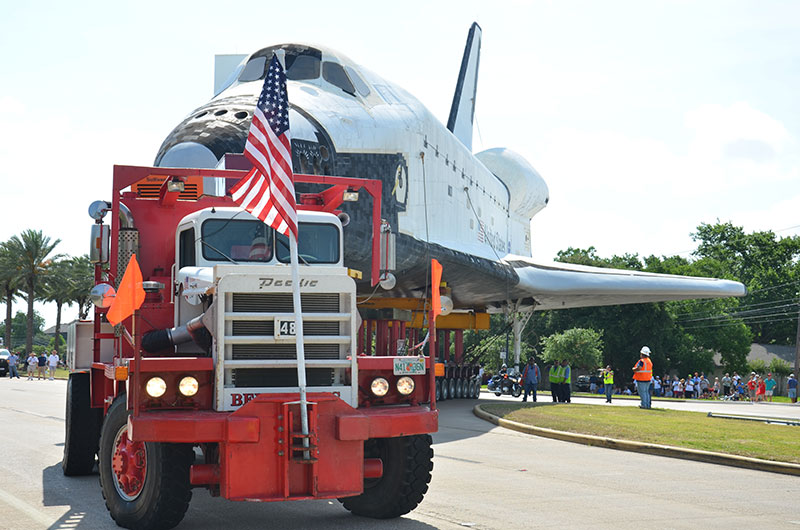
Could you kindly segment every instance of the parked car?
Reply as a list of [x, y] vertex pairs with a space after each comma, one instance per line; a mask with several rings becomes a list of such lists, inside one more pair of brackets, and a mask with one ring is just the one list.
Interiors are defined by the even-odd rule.
[[586, 375], [579, 375], [576, 379], [575, 385], [576, 391], [581, 392], [590, 392], [590, 376]]
[[10, 351], [6, 349], [0, 349], [0, 376], [5, 377], [9, 372], [9, 364], [8, 359], [10, 355]]

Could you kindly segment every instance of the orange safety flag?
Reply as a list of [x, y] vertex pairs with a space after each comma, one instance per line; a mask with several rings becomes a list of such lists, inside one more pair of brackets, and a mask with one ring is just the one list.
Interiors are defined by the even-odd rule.
[[133, 254], [128, 264], [117, 292], [115, 298], [106, 315], [108, 321], [114, 325], [116, 325], [132, 315], [137, 310], [140, 308], [145, 298], [145, 292], [142, 286], [142, 274], [135, 254]]
[[442, 312], [441, 307], [440, 288], [442, 273], [442, 265], [435, 259], [431, 259], [431, 266], [432, 304], [433, 321], [435, 322], [436, 317]]

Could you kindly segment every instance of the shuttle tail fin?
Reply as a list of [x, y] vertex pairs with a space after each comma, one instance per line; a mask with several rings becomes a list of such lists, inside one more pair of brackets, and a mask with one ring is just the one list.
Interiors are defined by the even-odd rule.
[[453, 100], [448, 121], [447, 128], [466, 146], [472, 151], [473, 120], [474, 114], [482, 30], [477, 23], [473, 23], [469, 31]]

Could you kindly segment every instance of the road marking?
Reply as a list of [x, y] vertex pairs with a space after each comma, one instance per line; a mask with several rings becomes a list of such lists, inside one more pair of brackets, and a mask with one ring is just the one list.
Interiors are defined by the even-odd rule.
[[62, 418], [57, 417], [38, 413], [30, 411], [26, 411], [9, 407], [0, 407], [0, 409], [9, 411], [14, 412], [28, 416], [30, 415], [46, 419], [50, 419], [55, 420], [61, 422], [66, 421]]
[[24, 514], [38, 523], [45, 525], [46, 527], [50, 527], [55, 521], [51, 518], [41, 513], [31, 506], [24, 500], [16, 497], [10, 493], [0, 488], [0, 501], [15, 510]]
[[477, 461], [463, 458], [448, 456], [439, 454], [435, 454], [435, 458], [439, 458], [474, 464], [482, 464], [482, 462]]

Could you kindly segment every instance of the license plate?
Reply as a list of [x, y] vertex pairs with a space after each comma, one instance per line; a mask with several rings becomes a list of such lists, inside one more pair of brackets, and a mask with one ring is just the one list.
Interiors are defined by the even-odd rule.
[[425, 358], [411, 357], [394, 358], [393, 375], [423, 375], [426, 373]]

